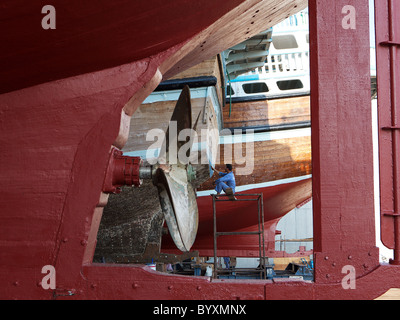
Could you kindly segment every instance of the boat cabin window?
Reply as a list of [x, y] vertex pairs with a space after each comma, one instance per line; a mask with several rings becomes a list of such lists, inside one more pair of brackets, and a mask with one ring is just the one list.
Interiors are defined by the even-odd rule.
[[243, 84], [243, 90], [244, 90], [246, 94], [252, 94], [256, 93], [267, 92], [269, 91], [268, 87], [265, 82], [259, 82], [255, 83], [251, 83]]
[[280, 36], [276, 36], [272, 37], [273, 46], [278, 50], [287, 49], [298, 48], [298, 45], [294, 35], [278, 35]]
[[303, 88], [303, 84], [301, 81], [301, 80], [296, 79], [294, 80], [289, 80], [281, 81], [277, 81], [277, 85], [280, 90], [288, 90], [299, 89]]

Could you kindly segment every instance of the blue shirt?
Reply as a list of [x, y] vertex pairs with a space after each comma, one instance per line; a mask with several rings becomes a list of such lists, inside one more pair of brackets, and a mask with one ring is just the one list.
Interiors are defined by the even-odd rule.
[[216, 180], [217, 181], [225, 182], [230, 188], [232, 188], [233, 193], [235, 193], [235, 185], [236, 187], [235, 178], [233, 172], [226, 173], [222, 172], [219, 172], [219, 176], [221, 176], [222, 177]]

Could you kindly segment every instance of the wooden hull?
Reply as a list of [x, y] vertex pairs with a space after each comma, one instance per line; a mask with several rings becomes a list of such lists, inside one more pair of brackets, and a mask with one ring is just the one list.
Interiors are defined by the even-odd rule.
[[239, 128], [248, 127], [256, 129], [259, 128], [271, 128], [269, 129], [280, 128], [290, 125], [310, 123], [310, 96], [304, 96], [300, 97], [295, 97], [276, 99], [249, 102], [229, 103], [229, 97], [227, 103], [223, 109], [224, 123], [224, 128]]
[[[309, 175], [312, 171], [311, 162], [310, 101], [309, 96], [269, 100], [234, 103], [229, 113], [229, 102], [222, 107], [224, 101], [222, 88], [223, 84], [223, 77], [218, 57], [204, 61], [198, 65], [174, 77], [183, 80], [196, 76], [215, 76], [217, 83], [213, 88], [192, 88], [192, 119], [196, 119], [200, 112], [200, 118], [197, 127], [198, 143], [206, 143], [202, 130], [208, 130], [212, 135], [214, 152], [212, 162], [222, 171], [225, 163], [232, 163], [235, 168], [237, 185], [249, 185]], [[132, 117], [130, 123], [130, 135], [123, 149], [126, 154], [146, 157], [146, 151], [157, 149], [156, 139], [147, 138], [148, 131], [159, 128], [163, 133], [167, 131], [170, 119], [180, 90], [156, 91], [139, 107]], [[213, 189], [212, 183], [214, 179], [210, 179], [197, 189], [200, 191]], [[274, 126], [287, 130], [271, 130], [264, 132], [258, 132], [253, 128], [262, 127], [264, 131]], [[297, 123], [302, 123], [304, 128], [297, 129]], [[246, 130], [255, 130], [254, 134], [250, 132], [246, 135]], [[152, 151], [148, 154], [158, 154]]]
[[[139, 152], [142, 156], [146, 150], [157, 148], [154, 143], [157, 142], [155, 138], [151, 139], [146, 137], [150, 130], [159, 130], [166, 133], [168, 128], [170, 119], [180, 93], [182, 89], [177, 89], [166, 91], [156, 91], [147, 99], [139, 107], [133, 115], [130, 121], [130, 126], [128, 139], [122, 150], [127, 154], [132, 154], [132, 152]], [[204, 131], [202, 136], [202, 130], [208, 130], [213, 136], [213, 140], [217, 141], [221, 124], [220, 107], [223, 101], [223, 93], [220, 88], [222, 83], [222, 77], [219, 65], [219, 56], [205, 61], [186, 72], [179, 74], [176, 78], [196, 76], [199, 77], [206, 76], [215, 78], [215, 85], [211, 86], [192, 89], [191, 94], [192, 116], [192, 125], [200, 115], [196, 130], [198, 138], [197, 143], [204, 142]]]
[[[220, 145], [219, 152], [219, 162], [218, 169], [223, 170], [224, 164], [233, 162], [236, 182], [238, 186], [256, 184], [303, 176], [308, 175], [312, 173], [311, 158], [311, 137], [309, 129], [297, 129], [293, 131], [284, 133], [280, 132], [272, 135], [277, 137], [274, 139], [268, 139], [266, 134], [255, 134], [254, 139], [247, 143], [237, 143]], [[198, 191], [213, 189], [212, 180], [204, 183]], [[235, 150], [242, 150], [244, 154], [239, 157], [234, 158]], [[238, 162], [245, 162], [242, 164], [235, 164]], [[299, 135], [290, 137], [291, 134]], [[285, 133], [289, 136], [285, 139]]]

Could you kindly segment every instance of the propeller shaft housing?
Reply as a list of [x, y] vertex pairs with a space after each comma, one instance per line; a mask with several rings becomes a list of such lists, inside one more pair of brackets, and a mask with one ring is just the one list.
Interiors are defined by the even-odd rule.
[[140, 176], [140, 167], [142, 163], [142, 159], [138, 157], [123, 156], [123, 152], [113, 147], [113, 149], [111, 150], [109, 162], [103, 186], [103, 191], [109, 193], [117, 193], [121, 192], [121, 187], [126, 185], [127, 186], [134, 186], [139, 187], [142, 183]]

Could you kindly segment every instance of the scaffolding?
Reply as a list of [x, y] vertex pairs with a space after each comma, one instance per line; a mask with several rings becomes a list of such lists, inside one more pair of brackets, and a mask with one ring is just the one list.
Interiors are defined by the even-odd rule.
[[[264, 214], [263, 193], [259, 194], [242, 194], [226, 195], [224, 194], [220, 195], [212, 194], [213, 202], [213, 227], [214, 249], [214, 278], [217, 279], [218, 275], [218, 271], [222, 271], [218, 269], [217, 260], [217, 239], [219, 236], [236, 235], [258, 235], [259, 243], [259, 253], [260, 263], [259, 265], [260, 269], [256, 269], [260, 274], [260, 278], [267, 279], [267, 264], [265, 258], [265, 250], [264, 227]], [[258, 227], [258, 231], [240, 232], [217, 232], [216, 202], [220, 201], [257, 201]], [[246, 271], [250, 271], [247, 268]]]

